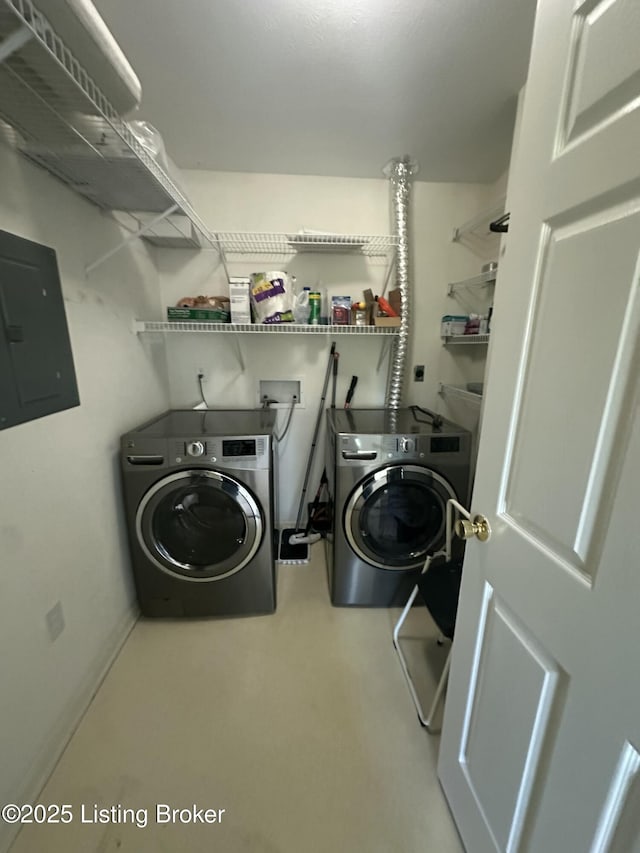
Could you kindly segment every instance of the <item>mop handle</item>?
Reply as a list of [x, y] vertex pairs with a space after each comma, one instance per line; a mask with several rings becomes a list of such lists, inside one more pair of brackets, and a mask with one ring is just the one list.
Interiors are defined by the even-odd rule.
[[332, 397], [331, 404], [331, 408], [335, 409], [337, 379], [338, 367], [339, 353], [334, 353], [333, 368]]
[[314, 457], [315, 448], [323, 414], [326, 395], [333, 364], [335, 360], [335, 355], [336, 343], [332, 342], [330, 353], [330, 358], [328, 363], [323, 386], [322, 395], [313, 435], [301, 496], [295, 528], [296, 531], [300, 529], [301, 522], [307, 489]]

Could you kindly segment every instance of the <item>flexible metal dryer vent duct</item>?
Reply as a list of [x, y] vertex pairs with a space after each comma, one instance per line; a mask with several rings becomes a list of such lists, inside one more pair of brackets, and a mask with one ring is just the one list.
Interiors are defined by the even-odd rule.
[[401, 322], [398, 334], [393, 343], [393, 353], [391, 369], [389, 375], [385, 404], [386, 408], [394, 410], [400, 409], [401, 403], [406, 361], [408, 352], [410, 320], [408, 211], [410, 192], [410, 178], [419, 171], [417, 162], [408, 156], [404, 156], [390, 160], [382, 171], [390, 179], [392, 187], [392, 199], [395, 233], [397, 238], [396, 261], [396, 284], [401, 296]]

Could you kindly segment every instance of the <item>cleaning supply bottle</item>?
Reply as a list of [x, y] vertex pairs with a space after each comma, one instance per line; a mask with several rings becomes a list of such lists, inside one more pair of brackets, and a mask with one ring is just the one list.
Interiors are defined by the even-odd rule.
[[296, 302], [294, 308], [294, 322], [298, 324], [306, 324], [309, 322], [310, 304], [309, 296], [310, 292], [310, 287], [304, 287], [302, 291], [299, 292], [296, 298]]
[[309, 315], [308, 324], [313, 325], [320, 325], [321, 305], [322, 294], [318, 291], [311, 291], [309, 294]]

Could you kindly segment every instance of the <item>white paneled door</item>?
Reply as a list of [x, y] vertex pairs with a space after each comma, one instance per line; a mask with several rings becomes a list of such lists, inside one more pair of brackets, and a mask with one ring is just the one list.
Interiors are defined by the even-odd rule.
[[510, 179], [511, 226], [497, 281], [493, 340], [473, 509], [487, 517], [493, 530], [489, 542], [468, 542], [439, 763], [441, 781], [467, 851], [640, 852], [640, 421], [638, 417], [640, 352], [640, 6], [639, 0], [540, 0], [519, 138]]

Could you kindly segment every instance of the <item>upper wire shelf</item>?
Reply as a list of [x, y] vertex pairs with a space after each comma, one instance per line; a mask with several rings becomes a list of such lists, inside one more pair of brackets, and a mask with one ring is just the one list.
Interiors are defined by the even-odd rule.
[[482, 402], [482, 395], [461, 387], [440, 383], [438, 389], [440, 394], [453, 396], [478, 405]]
[[[211, 234], [178, 187], [155, 160], [140, 144], [97, 86], [30, 0], [0, 0], [0, 101], [1, 137], [24, 155], [102, 209], [127, 211], [136, 214], [163, 214], [173, 226], [163, 242], [163, 233], [142, 227], [140, 235], [154, 240], [156, 245], [207, 247], [215, 246]], [[186, 229], [180, 221], [172, 222], [173, 216], [188, 220]]]
[[244, 324], [186, 321], [158, 321], [136, 320], [134, 324], [134, 331], [138, 333], [145, 332], [153, 332], [172, 333], [183, 332], [235, 334], [239, 333], [264, 334], [342, 335], [398, 335], [399, 327], [364, 326], [346, 325], [306, 325], [289, 323], [275, 324]]
[[467, 335], [461, 335], [443, 336], [443, 343], [446, 345], [468, 345], [489, 344], [490, 334], [469, 334]]
[[304, 252], [323, 253], [343, 253], [362, 254], [368, 256], [384, 256], [396, 249], [397, 237], [390, 235], [357, 235], [260, 232], [217, 232], [214, 236], [226, 254], [272, 254], [291, 255]]

